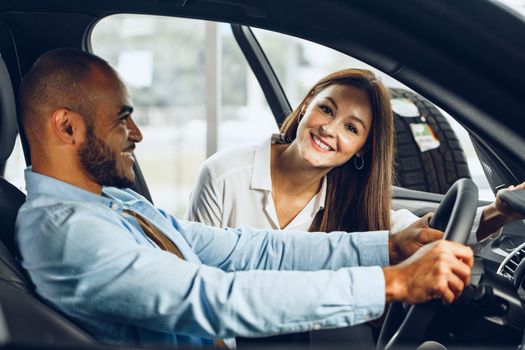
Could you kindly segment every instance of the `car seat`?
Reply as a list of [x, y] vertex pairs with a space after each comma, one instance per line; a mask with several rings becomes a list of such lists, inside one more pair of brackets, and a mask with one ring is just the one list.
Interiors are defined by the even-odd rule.
[[[19, 208], [25, 200], [25, 195], [17, 188], [0, 176], [0, 345], [40, 345], [44, 344], [67, 347], [77, 347], [98, 344], [96, 340], [40, 300], [36, 294], [34, 287], [19, 263], [20, 255], [14, 240], [14, 232], [16, 216]], [[17, 133], [16, 111], [13, 87], [8, 70], [2, 57], [0, 55], [0, 162], [5, 162], [12, 151]], [[0, 32], [7, 29], [0, 24]], [[4, 38], [5, 32], [0, 36]]]

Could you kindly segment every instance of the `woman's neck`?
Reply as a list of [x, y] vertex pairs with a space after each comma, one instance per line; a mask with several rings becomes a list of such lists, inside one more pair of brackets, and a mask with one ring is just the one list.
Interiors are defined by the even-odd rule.
[[271, 152], [271, 165], [272, 181], [279, 181], [279, 191], [284, 192], [290, 195], [297, 194], [314, 194], [319, 191], [322, 179], [331, 169], [329, 168], [321, 168], [313, 167], [301, 158], [295, 142], [289, 145], [272, 145]]

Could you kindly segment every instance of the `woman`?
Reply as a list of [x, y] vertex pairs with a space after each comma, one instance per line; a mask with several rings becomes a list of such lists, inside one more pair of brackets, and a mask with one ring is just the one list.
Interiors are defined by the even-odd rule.
[[[248, 226], [289, 230], [332, 231], [359, 231], [388, 230], [396, 232], [419, 219], [407, 210], [391, 211], [391, 192], [393, 168], [394, 126], [388, 91], [369, 70], [347, 69], [326, 76], [314, 85], [298, 107], [287, 118], [281, 128], [281, 135], [276, 135], [257, 146], [237, 146], [217, 153], [205, 162], [190, 201], [187, 219], [222, 227], [237, 227]], [[480, 240], [495, 232], [505, 223], [522, 217], [507, 209], [498, 197], [496, 202], [478, 211], [473, 228]], [[425, 225], [429, 216], [420, 221]]]

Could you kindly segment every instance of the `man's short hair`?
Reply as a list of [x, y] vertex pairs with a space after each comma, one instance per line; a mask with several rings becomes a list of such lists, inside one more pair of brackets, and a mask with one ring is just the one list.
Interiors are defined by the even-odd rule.
[[32, 149], [42, 144], [42, 131], [47, 118], [55, 110], [59, 108], [67, 108], [81, 115], [90, 126], [96, 111], [96, 103], [88, 90], [94, 68], [116, 75], [115, 71], [106, 61], [95, 55], [77, 49], [57, 49], [43, 54], [35, 63], [23, 80], [20, 89], [20, 110], [21, 122]]

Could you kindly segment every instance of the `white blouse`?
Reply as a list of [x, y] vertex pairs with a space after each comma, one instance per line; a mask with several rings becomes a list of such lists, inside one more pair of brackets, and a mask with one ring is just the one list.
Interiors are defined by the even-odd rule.
[[[192, 193], [186, 217], [187, 220], [200, 222], [218, 227], [252, 227], [268, 229], [280, 229], [272, 196], [271, 172], [270, 167], [271, 143], [282, 143], [282, 135], [275, 134], [258, 145], [239, 145], [220, 151], [205, 161], [200, 171], [196, 185]], [[320, 190], [284, 229], [307, 231], [318, 211], [323, 209], [325, 201], [327, 181], [325, 176]], [[391, 211], [391, 232], [395, 233], [416, 221], [418, 217], [406, 209]], [[479, 226], [482, 209], [478, 207], [472, 230], [474, 234]], [[476, 243], [475, 235], [469, 239], [469, 243]]]

